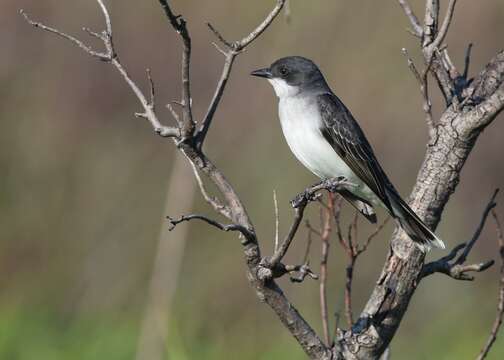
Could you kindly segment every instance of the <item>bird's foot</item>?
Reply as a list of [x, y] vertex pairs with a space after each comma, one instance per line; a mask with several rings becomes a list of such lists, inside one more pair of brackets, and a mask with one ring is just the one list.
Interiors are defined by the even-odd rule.
[[306, 189], [295, 197], [290, 202], [292, 207], [294, 208], [298, 208], [302, 206], [306, 206], [308, 202], [317, 200], [321, 195], [322, 194], [318, 194], [315, 192], [311, 191], [311, 188], [307, 189]]
[[296, 196], [291, 202], [292, 208], [298, 208], [302, 206], [306, 206], [306, 204], [312, 201], [318, 200], [322, 194], [317, 193], [318, 191], [323, 189], [327, 190], [332, 193], [340, 191], [343, 188], [348, 187], [349, 184], [346, 178], [342, 176], [334, 178], [326, 179], [319, 182], [306, 189], [301, 193]]
[[340, 191], [341, 189], [350, 185], [351, 185], [344, 176], [338, 176], [340, 177], [331, 178], [324, 180], [320, 183], [321, 186], [330, 192], [333, 193]]

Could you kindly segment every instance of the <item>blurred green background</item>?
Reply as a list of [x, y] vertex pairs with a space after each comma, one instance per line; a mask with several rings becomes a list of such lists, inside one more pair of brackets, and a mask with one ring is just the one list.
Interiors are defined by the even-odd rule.
[[[163, 217], [189, 211], [212, 213], [194, 190], [194, 181], [186, 164], [177, 159], [172, 143], [154, 135], [147, 124], [131, 115], [140, 109], [124, 82], [111, 67], [88, 57], [67, 42], [29, 27], [17, 13], [22, 7], [34, 18], [86, 39], [80, 28], [102, 29], [102, 18], [95, 1], [1, 0], [0, 11], [0, 360], [108, 359], [177, 359], [304, 359], [304, 354], [266, 305], [260, 303], [248, 285], [239, 242], [232, 234], [223, 234], [195, 221], [168, 234]], [[272, 191], [276, 188], [280, 206], [280, 227], [284, 232], [290, 222], [289, 198], [315, 180], [292, 156], [283, 139], [276, 114], [276, 100], [269, 85], [248, 75], [250, 71], [285, 55], [305, 55], [319, 64], [331, 85], [361, 123], [389, 175], [404, 196], [410, 191], [423, 157], [427, 137], [418, 87], [400, 50], [406, 46], [420, 65], [417, 41], [404, 30], [408, 25], [396, 1], [291, 0], [291, 22], [282, 16], [238, 61], [206, 144], [207, 153], [221, 167], [241, 195], [257, 227], [263, 251], [271, 251], [274, 231]], [[489, 332], [496, 308], [498, 275], [496, 266], [478, 276], [475, 282], [459, 282], [437, 275], [423, 281], [391, 346], [393, 359], [474, 359]], [[150, 67], [157, 84], [159, 105], [179, 96], [180, 44], [155, 1], [108, 0], [115, 32], [115, 42], [123, 63], [139, 83], [146, 85], [144, 68]], [[222, 56], [211, 46], [212, 36], [204, 24], [210, 20], [229, 40], [246, 35], [273, 6], [274, 0], [172, 1], [173, 9], [187, 18], [195, 47], [192, 68], [195, 113], [198, 119], [204, 114], [222, 67]], [[501, 115], [480, 139], [463, 172], [460, 185], [445, 210], [438, 233], [450, 247], [471, 237], [493, 188], [504, 185], [503, 142], [504, 120]], [[504, 2], [500, 0], [460, 1], [447, 41], [454, 61], [461, 67], [467, 43], [475, 42], [471, 72], [474, 76], [503, 45]], [[359, 312], [378, 276], [393, 228], [390, 224], [357, 263], [354, 297], [355, 310]], [[285, 293], [319, 331], [318, 282], [293, 285], [282, 279]], [[335, 243], [330, 252], [329, 312], [341, 310], [345, 259]], [[497, 257], [494, 224], [490, 221], [469, 260], [473, 262]], [[306, 237], [303, 229], [289, 255], [290, 262], [300, 262]], [[504, 358], [504, 341], [499, 339], [488, 358]], [[432, 86], [435, 114], [443, 110], [439, 92]], [[317, 272], [320, 244], [315, 239], [311, 262]], [[373, 229], [363, 224], [358, 232], [363, 236]], [[420, 14], [423, 1], [411, 1]], [[316, 224], [316, 208], [308, 214]], [[434, 250], [428, 257], [439, 257], [442, 253]], [[345, 221], [353, 214], [347, 206]], [[172, 120], [161, 110], [166, 123]]]

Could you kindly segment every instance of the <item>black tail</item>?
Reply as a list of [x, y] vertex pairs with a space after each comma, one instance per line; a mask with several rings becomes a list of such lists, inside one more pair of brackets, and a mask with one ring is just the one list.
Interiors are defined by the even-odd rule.
[[403, 229], [422, 251], [426, 252], [433, 246], [439, 248], [444, 249], [445, 245], [442, 240], [437, 237], [424, 223], [406, 203], [395, 191], [387, 191], [388, 196], [394, 213], [394, 216]]

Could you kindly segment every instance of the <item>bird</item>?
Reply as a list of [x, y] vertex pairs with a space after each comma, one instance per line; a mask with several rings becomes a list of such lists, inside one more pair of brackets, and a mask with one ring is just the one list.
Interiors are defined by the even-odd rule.
[[312, 60], [299, 56], [288, 56], [277, 60], [269, 67], [252, 71], [251, 75], [267, 79], [271, 84], [279, 100], [278, 113], [283, 134], [290, 149], [298, 160], [309, 170], [322, 180], [334, 178], [344, 178], [350, 185], [339, 191], [340, 195], [358, 210], [370, 223], [376, 223], [377, 217], [374, 208], [380, 207], [384, 208], [422, 251], [426, 252], [433, 247], [445, 249], [444, 243], [419, 217], [400, 196], [380, 165], [363, 131], [349, 110], [333, 92], [318, 67]]

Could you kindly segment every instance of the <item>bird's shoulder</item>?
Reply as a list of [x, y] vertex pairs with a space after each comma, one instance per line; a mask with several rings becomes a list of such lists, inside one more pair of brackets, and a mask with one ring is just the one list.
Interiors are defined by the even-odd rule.
[[357, 144], [371, 148], [361, 128], [351, 113], [341, 100], [334, 94], [330, 92], [326, 92], [321, 94], [317, 95], [316, 99], [324, 126], [332, 130], [338, 137], [354, 144]]

